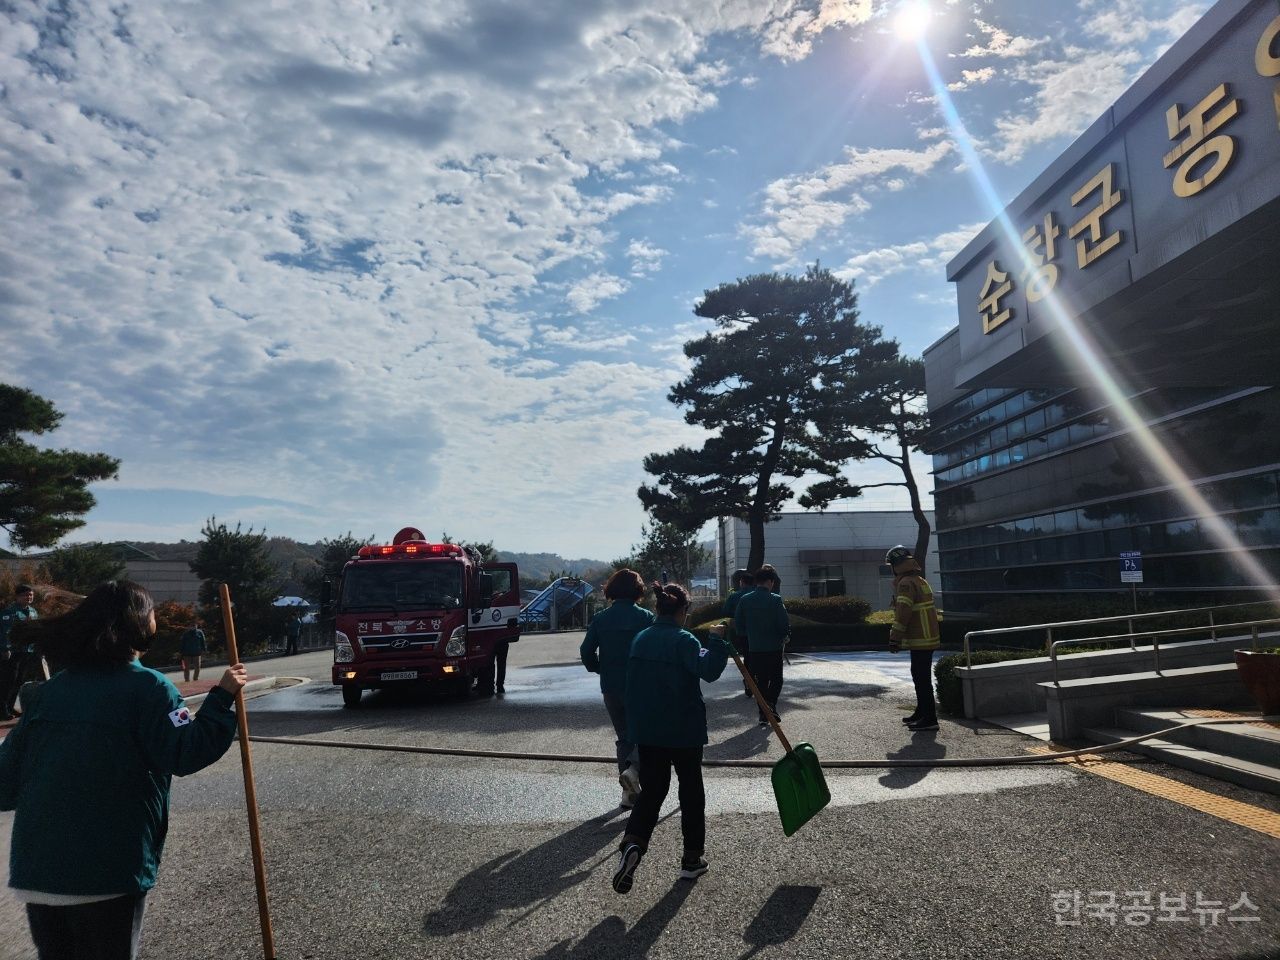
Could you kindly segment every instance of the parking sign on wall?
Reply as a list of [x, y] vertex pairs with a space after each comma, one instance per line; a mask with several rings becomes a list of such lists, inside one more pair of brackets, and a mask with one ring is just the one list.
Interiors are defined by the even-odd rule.
[[1140, 551], [1130, 551], [1120, 553], [1121, 569], [1121, 583], [1143, 583], [1142, 560], [1142, 555]]

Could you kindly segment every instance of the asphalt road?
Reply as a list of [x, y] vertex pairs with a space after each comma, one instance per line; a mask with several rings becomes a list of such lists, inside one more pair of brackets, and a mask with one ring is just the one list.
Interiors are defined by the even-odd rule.
[[[747, 958], [756, 956], [834, 958], [1249, 958], [1280, 957], [1279, 840], [1099, 777], [1056, 765], [1014, 768], [829, 771], [832, 805], [789, 840], [781, 832], [766, 771], [707, 770], [709, 872], [695, 883], [678, 880], [679, 817], [672, 797], [630, 895], [616, 896], [609, 883], [624, 822], [614, 770], [607, 766], [458, 758], [258, 744], [253, 747], [278, 957], [285, 958]], [[311, 680], [249, 701], [253, 734], [608, 756], [613, 738], [595, 682], [576, 662], [580, 633], [527, 637], [511, 648], [506, 698], [459, 700], [419, 693], [367, 694], [359, 710], [343, 710], [325, 651], [257, 663], [253, 671]], [[237, 748], [216, 765], [174, 784], [170, 834], [159, 884], [148, 900], [143, 957], [229, 958], [262, 956]], [[821, 758], [997, 756], [1023, 753], [1033, 741], [1002, 729], [944, 721], [940, 733], [909, 735], [898, 721], [913, 700], [902, 660], [885, 655], [853, 664], [803, 660], [788, 669], [781, 707], [788, 736], [814, 744]], [[730, 673], [705, 689], [711, 729], [708, 757], [777, 758], [781, 750]], [[0, 892], [0, 958], [34, 959], [20, 905]], [[1141, 768], [1275, 811], [1278, 800], [1134, 758]], [[1064, 925], [1076, 891], [1085, 905], [1077, 925]], [[1195, 912], [1197, 898], [1223, 902], [1223, 913]], [[1118, 900], [1114, 919], [1098, 909], [1110, 893]], [[0, 836], [6, 856], [11, 814], [2, 814]]]

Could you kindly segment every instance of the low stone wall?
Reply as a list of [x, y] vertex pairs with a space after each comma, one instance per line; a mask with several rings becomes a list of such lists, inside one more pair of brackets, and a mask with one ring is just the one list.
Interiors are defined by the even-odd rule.
[[[1038, 657], [955, 669], [962, 683], [966, 718], [977, 718], [1040, 712], [1046, 709], [1046, 694], [1040, 685], [1054, 680], [1050, 657]], [[1152, 670], [1155, 664], [1152, 645], [1142, 645], [1133, 650], [1126, 648], [1058, 657], [1058, 678], [1062, 680], [1120, 675]], [[1249, 647], [1252, 638], [1244, 636], [1212, 640], [1203, 640], [1161, 645], [1159, 655], [1161, 670], [1233, 662], [1234, 650]]]
[[1051, 739], [1057, 743], [1079, 739], [1087, 728], [1114, 726], [1116, 709], [1134, 706], [1169, 708], [1230, 709], [1252, 706], [1253, 702], [1242, 682], [1234, 664], [1216, 664], [1167, 670], [1163, 667], [1160, 673], [1144, 672], [1127, 676], [1085, 678], [1056, 685], [1049, 683], [1043, 684]]

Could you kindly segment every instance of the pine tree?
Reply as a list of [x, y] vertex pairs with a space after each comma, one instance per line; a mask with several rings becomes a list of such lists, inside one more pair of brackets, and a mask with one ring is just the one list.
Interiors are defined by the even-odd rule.
[[239, 523], [233, 531], [211, 516], [201, 531], [203, 537], [196, 558], [189, 563], [190, 569], [202, 579], [199, 595], [203, 619], [212, 634], [223, 636], [223, 623], [219, 606], [219, 583], [227, 583], [234, 608], [237, 639], [244, 650], [267, 641], [274, 621], [271, 605], [279, 583], [279, 572], [267, 552], [267, 534], [241, 530]]
[[858, 490], [840, 475], [841, 461], [831, 459], [834, 440], [844, 441], [850, 430], [843, 401], [843, 386], [856, 377], [859, 365], [884, 362], [896, 352], [896, 345], [881, 339], [879, 328], [863, 326], [858, 319], [857, 296], [851, 284], [814, 265], [802, 276], [759, 273], [708, 291], [693, 312], [716, 323], [716, 329], [684, 345], [684, 353], [693, 363], [691, 374], [673, 387], [667, 398], [686, 409], [685, 420], [713, 432], [699, 450], [685, 446], [645, 458], [644, 467], [658, 482], [640, 487], [639, 498], [655, 519], [691, 530], [716, 517], [737, 517], [748, 522], [751, 537], [747, 569], [756, 570], [764, 561], [764, 525], [795, 493], [787, 482], [814, 475], [827, 478], [809, 487], [805, 504], [820, 507], [839, 497], [856, 495]]
[[[849, 432], [844, 436], [832, 435], [826, 448], [826, 454], [837, 462], [877, 459], [893, 465], [902, 474], [903, 480], [858, 485], [856, 492], [879, 487], [900, 486], [907, 490], [912, 511], [917, 523], [917, 538], [913, 552], [924, 570], [931, 534], [931, 526], [924, 512], [919, 489], [910, 461], [911, 452], [920, 450], [929, 425], [925, 404], [924, 364], [921, 360], [900, 356], [897, 341], [882, 341], [891, 347], [891, 353], [884, 351], [873, 361], [859, 365], [851, 378], [842, 384], [844, 414]], [[833, 480], [829, 490], [819, 484], [799, 500], [801, 507], [825, 504], [838, 497], [849, 496], [850, 485], [841, 479]]]
[[120, 461], [105, 454], [39, 448], [18, 436], [22, 434], [41, 435], [56, 429], [63, 417], [49, 401], [28, 390], [0, 383], [0, 527], [6, 531], [12, 545], [19, 549], [52, 547], [71, 531], [85, 525], [81, 517], [97, 503], [87, 487], [92, 482], [116, 478]]

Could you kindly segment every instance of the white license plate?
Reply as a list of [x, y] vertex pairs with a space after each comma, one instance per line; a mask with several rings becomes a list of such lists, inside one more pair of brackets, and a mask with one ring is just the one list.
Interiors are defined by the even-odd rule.
[[415, 670], [410, 670], [406, 671], [402, 671], [382, 672], [381, 679], [385, 681], [390, 680], [410, 680], [417, 679], [419, 673]]

